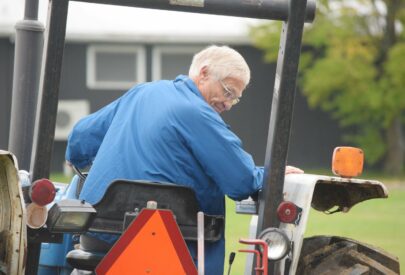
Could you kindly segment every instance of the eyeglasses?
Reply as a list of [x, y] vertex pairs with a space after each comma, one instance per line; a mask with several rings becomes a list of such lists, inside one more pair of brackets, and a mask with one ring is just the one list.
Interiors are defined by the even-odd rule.
[[222, 80], [219, 80], [219, 81], [223, 88], [223, 93], [225, 97], [229, 100], [230, 100], [232, 105], [236, 105], [240, 101], [240, 97], [236, 96], [234, 92], [228, 88]]

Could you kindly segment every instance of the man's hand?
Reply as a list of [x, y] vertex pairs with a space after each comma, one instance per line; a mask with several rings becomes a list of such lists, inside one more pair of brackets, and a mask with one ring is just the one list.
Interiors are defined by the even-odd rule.
[[296, 167], [292, 166], [286, 166], [285, 172], [286, 176], [288, 174], [300, 174], [304, 173], [304, 171]]

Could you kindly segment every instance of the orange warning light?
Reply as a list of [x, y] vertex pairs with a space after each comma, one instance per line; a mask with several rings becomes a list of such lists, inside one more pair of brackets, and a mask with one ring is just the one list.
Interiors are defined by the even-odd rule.
[[361, 149], [353, 147], [336, 147], [334, 150], [332, 160], [332, 172], [336, 175], [343, 177], [349, 178], [354, 177], [361, 175], [363, 169], [364, 155], [363, 151]]

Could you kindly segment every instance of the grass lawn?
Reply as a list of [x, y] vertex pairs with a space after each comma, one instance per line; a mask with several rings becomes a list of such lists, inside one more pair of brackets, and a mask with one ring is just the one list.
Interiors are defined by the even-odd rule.
[[50, 180], [55, 182], [64, 183], [69, 183], [71, 179], [71, 177], [68, 177], [66, 176], [62, 173], [52, 173], [50, 176]]
[[[306, 233], [306, 236], [321, 235], [328, 235], [345, 236], [370, 244], [377, 246], [399, 257], [401, 268], [401, 273], [405, 273], [405, 188], [392, 188], [389, 192], [389, 199], [377, 199], [366, 201], [354, 206], [348, 213], [338, 213], [329, 215], [313, 210], [311, 210]], [[226, 248], [226, 258], [228, 258], [230, 252], [247, 247], [238, 243], [238, 239], [242, 237], [248, 237], [248, 231], [250, 216], [235, 214], [234, 209], [235, 209], [234, 202], [228, 199], [227, 201]], [[239, 275], [244, 274], [246, 255], [242, 253], [237, 253], [231, 271], [231, 275]], [[227, 265], [228, 259], [226, 260], [225, 274], [227, 274]]]

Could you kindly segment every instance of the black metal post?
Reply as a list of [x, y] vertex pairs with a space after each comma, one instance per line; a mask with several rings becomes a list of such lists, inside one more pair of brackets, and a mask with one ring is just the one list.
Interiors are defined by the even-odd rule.
[[[45, 44], [39, 86], [39, 92], [34, 132], [34, 139], [32, 149], [30, 172], [33, 180], [49, 177], [56, 121], [58, 99], [58, 95], [62, 60], [65, 38], [68, 4], [68, 0], [50, 0], [49, 4]], [[36, 275], [37, 273], [41, 248], [41, 242], [36, 236], [36, 230], [28, 230], [28, 249], [26, 274]]]
[[[289, 1], [285, 0], [200, 0], [74, 0], [77, 1], [117, 5], [167, 10], [211, 14], [245, 17], [285, 21], [288, 19], [289, 11]], [[305, 11], [305, 19], [307, 22], [311, 22], [315, 15], [315, 0], [309, 0], [307, 5], [303, 6], [303, 11]]]
[[[306, 6], [306, 0], [290, 0], [288, 21], [284, 22], [281, 34], [274, 89], [266, 152], [265, 165], [265, 175], [263, 183], [263, 190], [259, 197], [259, 204], [257, 234], [258, 235], [265, 229], [271, 227], [278, 227], [280, 223], [277, 217], [277, 208], [283, 199], [284, 178], [288, 149], [296, 86], [296, 82], [302, 41], [302, 37], [305, 18], [305, 14], [302, 12]], [[269, 265], [269, 274], [279, 274], [278, 266], [274, 264]]]
[[45, 177], [49, 177], [51, 158], [52, 154], [58, 101], [60, 80], [63, 54], [65, 40], [68, 6], [69, 0], [50, 0], [49, 5], [47, 21], [47, 27], [45, 35], [45, 43], [43, 61], [43, 65], [40, 77], [40, 86], [37, 106], [37, 110], [32, 157], [31, 162], [31, 173], [33, 180]]
[[18, 22], [15, 27], [16, 28], [14, 66], [11, 114], [10, 128], [8, 150], [14, 153], [17, 157], [20, 169], [29, 170], [30, 166], [31, 154], [33, 137], [35, 120], [36, 105], [43, 44], [43, 35], [44, 27], [38, 20], [38, 0], [26, 0], [25, 7], [24, 19]]

